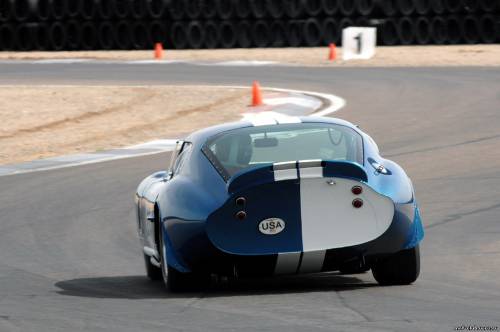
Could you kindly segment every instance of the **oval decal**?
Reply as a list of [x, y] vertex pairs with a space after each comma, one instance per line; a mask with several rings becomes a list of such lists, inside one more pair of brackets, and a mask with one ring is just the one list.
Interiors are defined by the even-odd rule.
[[269, 235], [274, 235], [278, 234], [284, 230], [285, 228], [285, 223], [282, 219], [278, 218], [267, 218], [269, 219], [262, 220], [259, 224], [259, 230], [262, 234]]

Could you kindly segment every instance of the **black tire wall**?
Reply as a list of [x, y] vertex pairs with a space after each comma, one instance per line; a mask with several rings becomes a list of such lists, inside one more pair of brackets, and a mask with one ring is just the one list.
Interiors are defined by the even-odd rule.
[[500, 0], [0, 0], [0, 50], [47, 50], [152, 49], [157, 42], [162, 42], [165, 48], [194, 49], [202, 48], [267, 47], [304, 47], [326, 46], [332, 42], [340, 46], [342, 30], [350, 26], [364, 26], [377, 28], [377, 43], [381, 45], [404, 45], [500, 43]]

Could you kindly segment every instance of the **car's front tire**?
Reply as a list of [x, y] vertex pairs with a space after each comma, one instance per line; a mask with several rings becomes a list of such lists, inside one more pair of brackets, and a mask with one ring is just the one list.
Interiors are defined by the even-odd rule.
[[384, 258], [376, 262], [372, 269], [373, 276], [380, 285], [407, 285], [416, 281], [420, 272], [420, 259], [419, 246], [414, 247], [416, 248], [406, 249]]
[[201, 273], [182, 273], [170, 266], [168, 264], [166, 257], [166, 248], [164, 242], [163, 226], [160, 226], [160, 243], [161, 273], [163, 277], [163, 280], [168, 290], [172, 292], [185, 292], [202, 290], [207, 287], [210, 281], [210, 275]]

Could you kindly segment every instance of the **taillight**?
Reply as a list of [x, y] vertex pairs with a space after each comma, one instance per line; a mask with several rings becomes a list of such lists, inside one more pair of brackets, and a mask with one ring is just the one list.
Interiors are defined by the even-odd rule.
[[363, 200], [358, 198], [352, 201], [352, 204], [354, 208], [361, 208], [363, 205]]
[[246, 212], [244, 211], [240, 211], [236, 213], [235, 217], [239, 220], [244, 220], [247, 216]]
[[360, 195], [362, 193], [363, 189], [361, 186], [353, 186], [351, 190], [351, 192], [355, 195]]

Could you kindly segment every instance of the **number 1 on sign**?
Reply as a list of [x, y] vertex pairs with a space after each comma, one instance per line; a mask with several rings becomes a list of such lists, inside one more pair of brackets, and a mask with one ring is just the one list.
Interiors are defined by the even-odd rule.
[[360, 54], [362, 53], [362, 33], [360, 33], [354, 38], [357, 42], [357, 53]]

